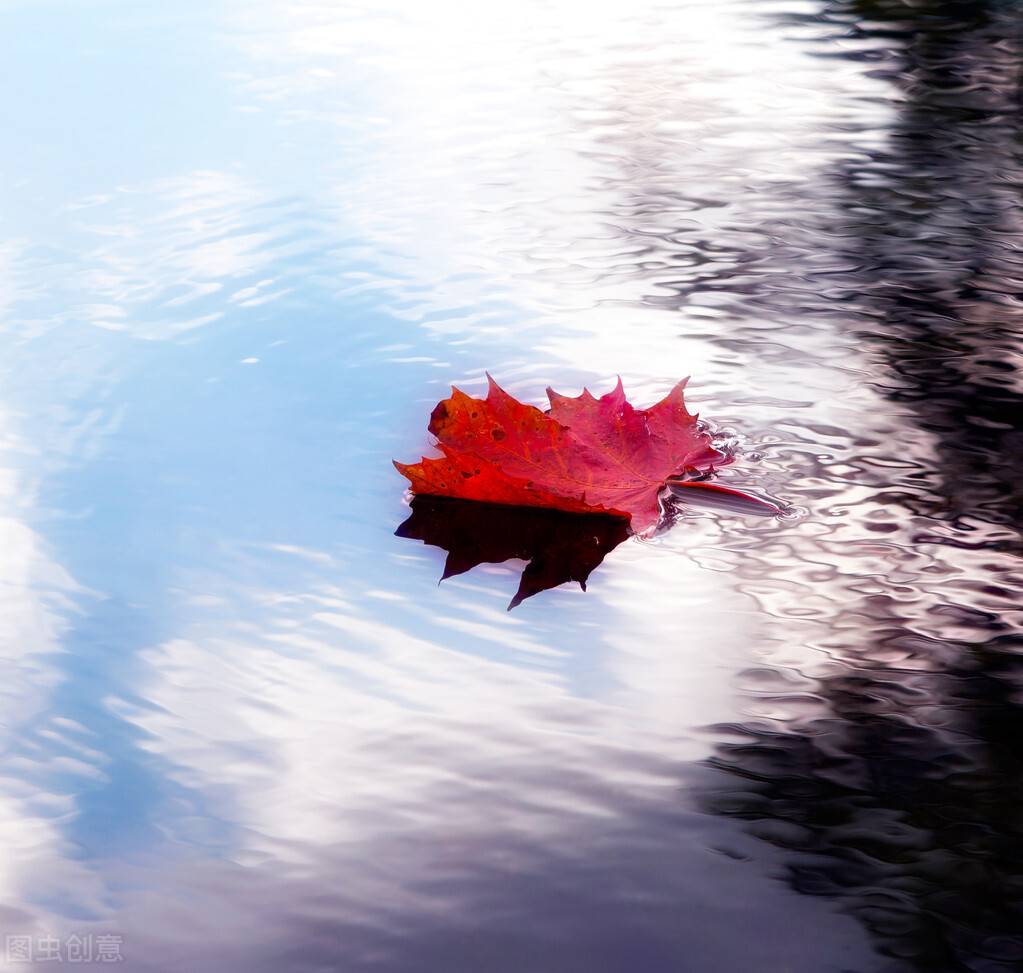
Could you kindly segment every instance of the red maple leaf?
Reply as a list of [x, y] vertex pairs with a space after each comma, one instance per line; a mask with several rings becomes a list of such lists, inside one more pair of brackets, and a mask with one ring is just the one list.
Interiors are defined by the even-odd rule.
[[[636, 409], [627, 401], [620, 379], [614, 390], [596, 400], [586, 389], [575, 399], [547, 390], [551, 408], [546, 413], [507, 394], [488, 375], [489, 389], [486, 400], [472, 398], [457, 389], [434, 409], [429, 428], [444, 456], [411, 464], [393, 463], [409, 479], [413, 493], [583, 513], [602, 513], [630, 519], [633, 532], [644, 533], [656, 525], [662, 515], [658, 495], [668, 479], [696, 471], [707, 472], [727, 461], [685, 407], [683, 393], [686, 381], [679, 382], [665, 398], [647, 410]], [[735, 492], [717, 486], [721, 493]]]

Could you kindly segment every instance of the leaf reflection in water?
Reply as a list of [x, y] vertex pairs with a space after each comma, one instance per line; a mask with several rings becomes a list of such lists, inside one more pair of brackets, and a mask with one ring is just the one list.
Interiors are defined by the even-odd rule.
[[445, 497], [421, 496], [411, 500], [412, 515], [397, 528], [397, 536], [421, 540], [449, 552], [441, 580], [463, 573], [484, 562], [501, 563], [514, 557], [529, 561], [522, 573], [518, 590], [508, 606], [510, 610], [532, 595], [570, 581], [578, 581], [584, 591], [590, 574], [610, 552], [630, 535], [628, 519], [598, 514], [578, 514], [546, 509], [526, 508]]

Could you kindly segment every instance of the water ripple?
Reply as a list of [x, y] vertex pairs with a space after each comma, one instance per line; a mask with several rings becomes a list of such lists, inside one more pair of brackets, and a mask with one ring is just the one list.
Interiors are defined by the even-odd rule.
[[[0, 875], [6, 935], [120, 935], [134, 970], [625, 971], [1014, 969], [1019, 959], [1021, 531], [1019, 9], [1010, 4], [735, 2], [530, 3], [494, 10], [455, 3], [216, 2], [152, 13], [115, 2], [85, 17], [70, 4], [12, 5], [13, 36], [44, 38], [3, 60], [28, 109], [11, 120], [0, 262], [3, 327], [2, 598], [9, 670], [1, 715], [0, 827], [11, 851]], [[672, 530], [614, 548], [583, 591], [564, 585], [504, 612], [519, 564], [492, 565], [438, 584], [442, 556], [392, 537], [407, 512], [389, 460], [426, 448], [428, 412], [452, 384], [478, 389], [486, 369], [524, 401], [622, 380], [645, 405], [690, 373], [689, 400], [735, 460], [716, 476], [789, 504], [778, 519], [679, 505]]]

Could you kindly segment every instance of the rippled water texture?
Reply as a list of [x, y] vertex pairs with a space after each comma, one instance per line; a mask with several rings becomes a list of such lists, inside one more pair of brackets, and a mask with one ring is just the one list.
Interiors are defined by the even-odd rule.
[[[0, 929], [6, 962], [119, 958], [125, 971], [237, 973], [738, 973], [1009, 973], [1023, 968], [1023, 568], [1023, 440], [1020, 90], [1023, 10], [1010, 3], [699, 0], [420, 2], [9, 0], [3, 4], [4, 151], [0, 157], [1, 463]], [[429, 412], [452, 385], [480, 394], [486, 369], [523, 402], [611, 387], [618, 374], [635, 404], [647, 407], [688, 374], [690, 404], [738, 457], [717, 482], [756, 489], [793, 505], [780, 519], [693, 508], [666, 534], [619, 543], [589, 577], [506, 608], [523, 564], [482, 565], [438, 585], [445, 553], [393, 532], [409, 513], [392, 461], [426, 451]]]

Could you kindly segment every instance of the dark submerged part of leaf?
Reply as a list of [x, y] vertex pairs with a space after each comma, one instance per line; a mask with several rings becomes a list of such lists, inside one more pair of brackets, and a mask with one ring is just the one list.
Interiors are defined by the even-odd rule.
[[466, 572], [480, 563], [501, 563], [514, 557], [529, 561], [521, 576], [518, 590], [508, 607], [509, 611], [531, 595], [576, 580], [584, 590], [589, 576], [609, 552], [625, 540], [631, 533], [627, 519], [601, 514], [569, 513], [551, 509], [517, 507], [456, 498], [421, 495], [411, 501], [411, 515], [395, 530], [396, 536], [419, 540], [449, 552], [441, 580]]

